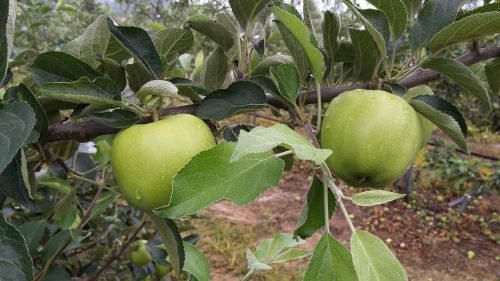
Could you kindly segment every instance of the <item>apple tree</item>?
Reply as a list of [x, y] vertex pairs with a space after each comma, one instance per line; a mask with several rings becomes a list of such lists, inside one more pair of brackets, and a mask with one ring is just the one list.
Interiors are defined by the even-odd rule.
[[[246, 205], [277, 184], [293, 158], [311, 162], [314, 166], [311, 185], [302, 209], [300, 215], [294, 234], [282, 234], [261, 242], [255, 251], [247, 250], [248, 272], [241, 280], [250, 280], [255, 272], [272, 269], [272, 264], [312, 256], [303, 279], [309, 281], [391, 281], [408, 280], [406, 272], [392, 251], [380, 238], [357, 227], [348, 214], [345, 203], [369, 207], [399, 199], [405, 195], [374, 188], [389, 186], [411, 166], [420, 148], [426, 144], [434, 125], [441, 130], [462, 150], [468, 152], [466, 120], [453, 102], [433, 94], [425, 84], [445, 76], [492, 110], [491, 91], [497, 99], [500, 88], [500, 48], [494, 35], [500, 32], [500, 4], [485, 0], [485, 5], [465, 10], [463, 0], [368, 0], [372, 8], [361, 8], [349, 0], [343, 0], [343, 10], [322, 10], [315, 0], [302, 1], [303, 10], [276, 0], [229, 0], [230, 9], [209, 16], [187, 19], [179, 25], [150, 33], [139, 27], [123, 26], [103, 14], [62, 49], [38, 53], [21, 83], [14, 83], [15, 70], [9, 65], [15, 33], [16, 0], [0, 1], [0, 76], [2, 97], [0, 101], [0, 227], [0, 280], [71, 280], [71, 276], [89, 280], [159, 280], [168, 276], [177, 280], [210, 280], [208, 259], [193, 245], [199, 237], [183, 234], [199, 211], [219, 201], [228, 200], [238, 205]], [[258, 111], [272, 112], [280, 121], [272, 126], [228, 125], [230, 117]], [[330, 232], [329, 221], [335, 211], [342, 213], [352, 232], [349, 248], [338, 242]], [[194, 63], [188, 55], [197, 39], [214, 47], [206, 56], [199, 52]], [[321, 230], [322, 235], [312, 253], [294, 247]], [[467, 66], [486, 60], [485, 72], [490, 88]], [[339, 183], [373, 188], [348, 197]], [[344, 26], [338, 14], [349, 12], [355, 19], [355, 24]], [[81, 150], [80, 143], [93, 142], [97, 150], [93, 155]], [[125, 265], [115, 262], [128, 255], [131, 264]], [[144, 232], [144, 225], [155, 225], [154, 233]], [[282, 51], [277, 53], [269, 44], [278, 44]], [[79, 259], [84, 251], [92, 256]], [[465, 45], [469, 50], [457, 56]]]

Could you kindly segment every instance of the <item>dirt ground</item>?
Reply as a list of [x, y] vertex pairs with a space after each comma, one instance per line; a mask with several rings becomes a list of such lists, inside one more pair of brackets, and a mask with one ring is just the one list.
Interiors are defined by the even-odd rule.
[[[418, 190], [408, 201], [400, 200], [381, 206], [361, 208], [347, 203], [347, 207], [357, 228], [367, 230], [381, 237], [397, 255], [406, 269], [410, 280], [433, 281], [471, 280], [476, 281], [500, 281], [500, 248], [497, 243], [500, 226], [498, 218], [500, 200], [497, 194], [485, 196], [473, 202], [469, 210], [464, 214], [448, 209], [447, 202], [438, 203], [435, 199], [436, 194], [429, 191]], [[311, 168], [304, 162], [284, 175], [279, 186], [269, 190], [252, 203], [246, 206], [240, 207], [228, 202], [221, 202], [212, 206], [204, 212], [208, 219], [197, 222], [201, 239], [199, 245], [210, 259], [212, 274], [212, 280], [225, 281], [239, 280], [246, 272], [246, 261], [244, 253], [247, 246], [254, 250], [258, 241], [269, 238], [280, 232], [292, 233], [301, 209], [310, 182]], [[258, 275], [253, 280], [300, 280], [309, 260], [305, 259], [276, 267], [277, 273], [269, 273]], [[330, 223], [331, 232], [338, 240], [347, 245], [351, 234], [345, 220], [340, 212], [336, 212]], [[321, 234], [317, 233], [302, 246], [311, 251]], [[360, 190], [346, 189], [345, 194], [352, 194]], [[474, 258], [467, 257], [468, 250], [474, 253]]]

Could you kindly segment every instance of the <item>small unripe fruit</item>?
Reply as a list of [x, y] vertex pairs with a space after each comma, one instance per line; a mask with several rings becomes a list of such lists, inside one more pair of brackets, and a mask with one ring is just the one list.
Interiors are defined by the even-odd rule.
[[349, 185], [356, 186], [382, 187], [391, 183], [405, 172], [412, 164], [421, 146], [421, 126], [418, 114], [406, 101], [399, 97], [384, 91], [376, 90], [356, 90], [342, 93], [332, 101], [326, 111], [321, 133], [321, 148], [331, 149], [333, 153], [327, 160], [327, 164], [334, 173]]
[[137, 240], [139, 241], [135, 241], [131, 247], [130, 251], [128, 256], [132, 264], [139, 267], [145, 266], [153, 260], [151, 256], [147, 250], [146, 245], [148, 241], [146, 240]]

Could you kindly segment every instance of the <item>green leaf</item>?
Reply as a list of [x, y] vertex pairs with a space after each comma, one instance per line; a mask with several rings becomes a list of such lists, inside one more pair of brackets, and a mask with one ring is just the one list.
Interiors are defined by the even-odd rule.
[[119, 91], [123, 91], [127, 85], [127, 82], [125, 69], [122, 64], [120, 64], [111, 59], [107, 58], [99, 59], [99, 60], [101, 64], [100, 67], [102, 70], [104, 75], [108, 77], [115, 82], [116, 85]]
[[107, 24], [109, 29], [116, 39], [136, 57], [154, 74], [158, 76], [162, 71], [161, 59], [151, 38], [146, 31], [138, 27], [124, 26], [116, 26], [111, 19], [107, 18]]
[[265, 58], [260, 62], [259, 62], [253, 70], [252, 72], [252, 76], [262, 75], [266, 75], [269, 74], [269, 70], [282, 64], [289, 64], [294, 63], [294, 62], [293, 58], [287, 55], [277, 54]]
[[363, 30], [349, 29], [350, 36], [354, 53], [354, 60], [353, 71], [352, 76], [358, 80], [363, 81], [369, 81], [376, 77], [381, 63], [380, 54], [377, 49], [375, 43], [370, 35], [367, 30]]
[[57, 222], [59, 222], [69, 211], [72, 207], [74, 209], [76, 198], [76, 193], [77, 189], [73, 188], [70, 192], [66, 193], [60, 200], [58, 200], [54, 208], [53, 220]]
[[[357, 281], [358, 279], [352, 261], [351, 254], [347, 248], [337, 241], [329, 234], [326, 231], [318, 242], [313, 253], [311, 261], [305, 274], [304, 281], [317, 281], [321, 280], [342, 281]], [[369, 279], [359, 279], [364, 281]], [[393, 279], [387, 279], [387, 281], [392, 280]]]
[[318, 164], [323, 162], [331, 155], [331, 151], [327, 149], [319, 149], [315, 147], [307, 140], [284, 124], [277, 124], [269, 128], [257, 127], [252, 130], [248, 133], [243, 131], [240, 133], [237, 145], [231, 158], [231, 162], [241, 159], [249, 154], [265, 152], [270, 150], [278, 146], [283, 146], [294, 151], [297, 158], [304, 160], [311, 160]]
[[442, 29], [450, 24], [454, 21], [459, 9], [466, 0], [449, 0], [445, 1], [439, 0], [427, 0], [425, 3], [420, 12], [414, 25], [409, 33], [409, 43], [411, 48], [415, 50], [426, 45], [433, 36]]
[[112, 205], [113, 202], [118, 198], [118, 194], [114, 192], [108, 191], [110, 192], [103, 192], [92, 209], [89, 217], [88, 220], [90, 220], [95, 217], [99, 215]]
[[32, 259], [29, 254], [28, 249], [25, 243], [25, 240], [21, 233], [13, 226], [8, 223], [2, 213], [0, 213], [0, 274], [2, 281], [29, 281], [33, 280], [34, 276]]
[[288, 250], [287, 250], [282, 253], [276, 257], [271, 262], [272, 264], [277, 263], [281, 263], [292, 260], [299, 259], [300, 259], [308, 256], [312, 254], [308, 251], [300, 249], [293, 248]]
[[500, 78], [499, 80], [500, 74], [500, 58], [497, 58], [492, 60], [485, 65], [485, 72], [490, 88], [492, 89], [493, 95], [497, 95], [500, 94]]
[[138, 98], [144, 102], [147, 97], [150, 96], [173, 97], [178, 97], [178, 90], [176, 86], [169, 81], [161, 80], [152, 80], [143, 85], [140, 89], [136, 94]]
[[93, 80], [103, 75], [102, 74], [93, 69], [86, 63], [66, 53], [53, 51], [49, 51], [41, 54], [36, 57], [33, 63], [30, 67], [32, 71], [32, 76], [36, 83], [39, 85], [49, 82], [72, 82], [81, 79], [82, 77], [86, 77], [91, 80]]
[[408, 17], [407, 12], [407, 8], [402, 0], [368, 0], [368, 2], [384, 12], [391, 26], [391, 33], [394, 39], [398, 38], [404, 33], [406, 25], [407, 17]]
[[206, 257], [193, 245], [187, 242], [183, 242], [185, 253], [185, 264], [183, 270], [190, 273], [191, 275], [195, 277], [197, 281], [210, 281], [209, 263]]
[[452, 80], [458, 84], [467, 91], [475, 96], [492, 110], [492, 106], [488, 92], [485, 86], [478, 76], [473, 72], [466, 66], [458, 61], [448, 58], [441, 57], [437, 57], [429, 60], [424, 63], [422, 67], [432, 69], [442, 74]]
[[381, 239], [368, 232], [359, 230], [354, 232], [351, 238], [351, 250], [353, 263], [359, 279], [365, 281], [407, 281], [408, 279], [406, 272], [393, 253]]
[[248, 266], [246, 267], [250, 270], [270, 270], [273, 268], [272, 267], [266, 264], [259, 261], [252, 252], [248, 249], [247, 248], [246, 255]]
[[322, 15], [318, 6], [315, 0], [303, 0], [303, 10], [304, 20], [305, 24], [318, 43], [320, 48], [323, 48], [323, 37], [322, 24], [323, 20]]
[[439, 97], [428, 95], [423, 95], [412, 98], [409, 102], [412, 107], [430, 121], [442, 130], [462, 149], [467, 152], [469, 151], [466, 141], [467, 133], [467, 126], [464, 118], [458, 109], [451, 103]]
[[[294, 232], [294, 236], [297, 236], [303, 239], [306, 239], [311, 236], [322, 227], [325, 225], [324, 212], [324, 186], [320, 179], [315, 176], [308, 191], [306, 200], [304, 204]], [[336, 200], [330, 189], [328, 189], [328, 213], [330, 218], [334, 212], [336, 207]]]
[[270, 0], [228, 0], [232, 11], [238, 21], [243, 29], [244, 30], [248, 30], [252, 23], [256, 19], [257, 15], [265, 6]]
[[322, 29], [323, 33], [323, 42], [324, 48], [329, 59], [331, 67], [335, 61], [336, 53], [339, 46], [339, 42], [338, 42], [341, 26], [341, 21], [339, 16], [335, 13], [329, 11], [325, 11]]
[[265, 263], [275, 261], [275, 259], [284, 253], [287, 249], [301, 245], [305, 243], [304, 240], [296, 239], [291, 235], [284, 233], [278, 233], [275, 237], [261, 241], [256, 248], [255, 255], [258, 261]]
[[387, 203], [388, 202], [399, 199], [405, 196], [405, 194], [396, 193], [382, 190], [372, 190], [355, 194], [352, 198], [352, 202], [357, 205], [362, 206], [373, 206]]
[[247, 81], [237, 81], [232, 84], [226, 89], [217, 90], [213, 92], [203, 100], [197, 109], [196, 115], [202, 119], [221, 120], [244, 112], [257, 110], [266, 106], [266, 97], [264, 91], [257, 84]]
[[[283, 37], [285, 37], [284, 33], [288, 32], [300, 47], [305, 54], [305, 56], [315, 78], [319, 80], [323, 77], [325, 66], [323, 56], [317, 45], [317, 42], [311, 40], [311, 34], [302, 21], [294, 15], [276, 6], [272, 6], [271, 9], [279, 22], [278, 26]], [[300, 73], [301, 67], [297, 66]], [[296, 58], [292, 52], [292, 57]], [[287, 46], [290, 49], [289, 43]], [[296, 64], [297, 60], [295, 60]]]
[[47, 227], [47, 222], [44, 220], [32, 220], [34, 221], [29, 221], [19, 226], [19, 230], [22, 234], [25, 239], [26, 243], [30, 256], [35, 257], [36, 253], [38, 247]]
[[54, 82], [46, 83], [38, 87], [39, 91], [48, 96], [56, 99], [72, 103], [80, 104], [82, 103], [87, 104], [110, 105], [118, 107], [122, 105], [121, 95], [113, 81], [103, 76], [91, 81], [87, 77], [83, 77], [76, 82]]
[[178, 228], [174, 221], [166, 218], [162, 218], [152, 214], [148, 217], [150, 217], [156, 226], [159, 232], [160, 236], [167, 251], [169, 258], [169, 262], [171, 263], [176, 274], [178, 277], [184, 267], [186, 259], [186, 253], [183, 244], [182, 238]]
[[228, 51], [233, 46], [234, 40], [233, 36], [223, 25], [211, 20], [198, 19], [189, 21], [184, 24], [184, 28], [190, 28], [195, 30], [212, 40], [220, 46], [224, 51]]
[[117, 109], [110, 112], [95, 113], [91, 114], [91, 120], [95, 121], [102, 124], [115, 128], [126, 128], [131, 126], [137, 123], [140, 118], [133, 112], [127, 110]]
[[174, 83], [178, 90], [178, 95], [187, 97], [196, 103], [200, 103], [202, 100], [201, 96], [205, 96], [209, 94], [209, 92], [205, 89], [194, 84], [180, 83]]
[[214, 52], [209, 55], [205, 61], [203, 67], [201, 71], [201, 81], [204, 87], [211, 91], [221, 88], [225, 81], [227, 74], [230, 70], [229, 59], [223, 49], [217, 48]]
[[46, 134], [48, 126], [48, 120], [45, 111], [37, 99], [29, 89], [22, 83], [17, 86], [10, 88], [4, 97], [4, 100], [6, 100], [9, 93], [12, 93], [14, 99], [18, 101], [25, 102], [29, 105], [35, 114], [36, 120], [35, 129], [40, 135], [40, 140]]
[[105, 61], [110, 60], [120, 64], [131, 56], [128, 52], [111, 33], [107, 24], [108, 15], [100, 15], [92, 24], [88, 26], [82, 34], [75, 39], [67, 43], [64, 50], [67, 53], [85, 62], [96, 69], [100, 62], [102, 66], [104, 60]]
[[187, 52], [191, 49], [193, 45], [194, 37], [192, 31], [188, 29], [176, 28], [169, 28], [155, 33], [152, 39], [160, 55], [165, 56], [169, 56], [175, 54], [181, 55]]
[[285, 97], [281, 95], [280, 91], [273, 80], [265, 76], [253, 76], [248, 80], [260, 86], [263, 90], [277, 98], [285, 104], [287, 104], [293, 108], [294, 104], [289, 104], [289, 103]]
[[232, 143], [222, 142], [212, 149], [204, 151], [193, 157], [191, 161], [174, 177], [172, 197], [168, 206], [153, 210], [158, 215], [164, 217], [175, 218], [194, 213], [220, 200], [227, 199], [239, 205], [244, 205], [252, 201], [269, 188], [277, 185], [284, 168], [283, 161], [268, 153], [264, 153], [248, 155], [235, 162], [230, 162], [236, 144]]
[[24, 153], [21, 148], [11, 162], [3, 171], [0, 175], [0, 193], [13, 199], [20, 204], [30, 209], [34, 209], [36, 205], [35, 201], [32, 199], [30, 183], [29, 183], [27, 166], [26, 159]]
[[63, 268], [56, 266], [52, 266], [44, 276], [42, 280], [40, 281], [72, 281], [71, 275]]
[[128, 82], [130, 88], [135, 92], [139, 91], [142, 86], [148, 82], [156, 79], [154, 75], [141, 63], [137, 61], [132, 60], [123, 65], [125, 69]]
[[[241, 49], [242, 39], [240, 33], [240, 26], [237, 19], [231, 14], [227, 12], [220, 12], [215, 14], [216, 21], [227, 29], [231, 33], [234, 40], [233, 46], [226, 52], [228, 56], [231, 60], [239, 60], [241, 57]], [[254, 0], [249, 0], [252, 1]]]
[[60, 178], [52, 176], [43, 176], [45, 177], [38, 178], [37, 181], [38, 186], [43, 186], [45, 187], [59, 192], [66, 193], [70, 192], [72, 189], [69, 183], [66, 181]]
[[279, 90], [280, 96], [290, 103], [295, 106], [297, 97], [300, 91], [300, 79], [299, 74], [294, 64], [282, 64], [271, 70], [271, 76], [276, 86]]
[[386, 46], [389, 44], [389, 40], [391, 35], [390, 26], [386, 16], [381, 10], [373, 9], [360, 9], [359, 11], [364, 18], [381, 34]]
[[14, 29], [16, 14], [16, 10], [17, 0], [8, 0], [6, 1], [1, 1], [0, 4], [0, 85], [3, 85], [6, 79], [9, 59], [13, 46], [14, 33]]
[[406, 8], [409, 24], [411, 24], [414, 22], [416, 14], [422, 4], [422, 0], [402, 0], [404, 3]]
[[51, 237], [45, 244], [43, 249], [41, 252], [41, 262], [45, 271], [52, 263], [57, 257], [60, 252], [71, 242], [72, 238], [70, 230], [62, 230], [57, 233]]
[[3, 108], [0, 109], [0, 172], [1, 174], [6, 167], [11, 162], [18, 151], [23, 145], [32, 131], [36, 121], [35, 115], [30, 106], [24, 102], [14, 102], [6, 104]]
[[432, 38], [429, 44], [429, 47], [432, 52], [437, 52], [453, 44], [481, 37], [488, 35], [495, 34], [500, 32], [500, 11], [495, 12], [489, 12], [474, 14], [460, 20], [452, 23], [444, 28], [436, 34]]
[[489, 3], [477, 8], [458, 15], [457, 20], [456, 18], [457, 21], [462, 19], [471, 15], [488, 12], [491, 12], [500, 11], [500, 3]]
[[349, 0], [342, 0], [344, 4], [346, 4], [359, 21], [361, 21], [365, 28], [371, 36], [377, 47], [381, 55], [383, 60], [385, 61], [386, 55], [386, 39], [380, 31], [363, 15], [362, 10], [357, 7]]

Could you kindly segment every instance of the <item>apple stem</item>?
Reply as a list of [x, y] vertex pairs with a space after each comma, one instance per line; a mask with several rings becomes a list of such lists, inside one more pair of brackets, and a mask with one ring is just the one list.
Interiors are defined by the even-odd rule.
[[151, 118], [152, 118], [154, 122], [156, 122], [160, 120], [159, 117], [158, 111], [157, 110], [153, 110], [151, 113]]

